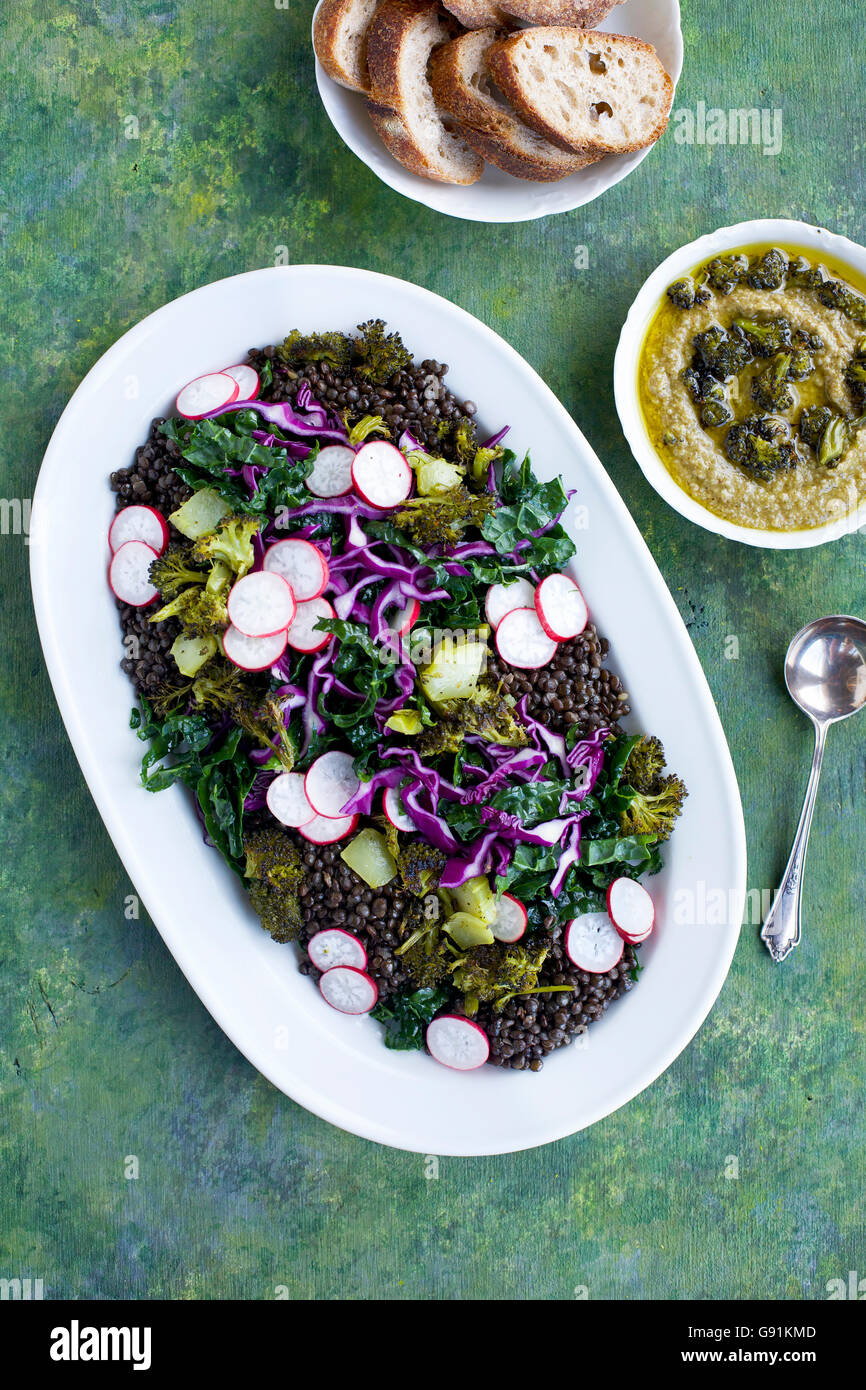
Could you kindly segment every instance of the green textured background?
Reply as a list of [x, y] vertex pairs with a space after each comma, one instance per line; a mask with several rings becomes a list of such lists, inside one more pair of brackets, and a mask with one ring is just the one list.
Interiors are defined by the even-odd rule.
[[[278, 1285], [297, 1298], [571, 1298], [584, 1285], [592, 1298], [826, 1298], [826, 1281], [866, 1266], [863, 1195], [863, 722], [832, 734], [806, 884], [806, 940], [789, 964], [776, 969], [746, 927], [725, 989], [696, 1041], [648, 1092], [586, 1134], [516, 1157], [441, 1160], [438, 1179], [426, 1178], [424, 1160], [349, 1137], [298, 1108], [253, 1071], [205, 1013], [147, 919], [125, 921], [124, 897], [132, 891], [87, 793], [55, 709], [32, 621], [23, 538], [2, 535], [2, 746], [0, 1277], [43, 1277], [46, 1297], [272, 1298]], [[59, 0], [50, 6], [5, 0], [0, 25], [6, 75], [0, 117], [2, 490], [5, 498], [30, 497], [48, 436], [69, 394], [105, 348], [153, 307], [212, 279], [272, 263], [281, 245], [294, 262], [331, 260], [395, 273], [445, 294], [497, 329], [540, 371], [576, 416], [641, 525], [688, 624], [727, 729], [745, 800], [752, 888], [773, 887], [784, 864], [810, 756], [810, 730], [783, 694], [779, 665], [790, 634], [821, 612], [864, 611], [862, 535], [805, 553], [760, 552], [719, 541], [677, 517], [646, 486], [619, 431], [609, 383], [618, 328], [643, 278], [673, 247], [720, 224], [759, 214], [803, 217], [864, 240], [861, 0], [835, 0], [825, 20], [811, 0], [756, 6], [753, 0], [685, 0], [686, 68], [676, 105], [782, 107], [785, 147], [775, 159], [754, 148], [680, 147], [670, 134], [627, 182], [584, 210], [515, 228], [446, 220], [389, 192], [339, 143], [316, 98], [307, 38], [311, 0], [124, 0]], [[574, 270], [574, 247], [589, 247], [591, 270]], [[128, 1154], [139, 1156], [138, 1180], [123, 1176]], [[739, 659], [725, 659], [727, 636], [739, 637]], [[129, 115], [139, 119], [139, 139], [126, 139]]]

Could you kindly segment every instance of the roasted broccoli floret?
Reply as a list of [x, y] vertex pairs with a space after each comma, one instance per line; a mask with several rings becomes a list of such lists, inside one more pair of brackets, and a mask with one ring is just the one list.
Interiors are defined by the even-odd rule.
[[693, 343], [705, 371], [723, 382], [734, 377], [752, 360], [753, 354], [750, 346], [745, 337], [735, 332], [728, 332], [717, 324], [713, 324], [705, 332], [695, 336]]
[[245, 838], [246, 874], [250, 899], [264, 927], [276, 941], [285, 942], [296, 939], [302, 924], [299, 896], [299, 890], [304, 878], [304, 866], [296, 846], [284, 831], [275, 827], [268, 827], [251, 833]]
[[851, 395], [857, 407], [863, 409], [866, 405], [866, 355], [859, 353], [847, 366], [844, 375], [845, 381]]
[[797, 449], [787, 436], [787, 432], [779, 428], [778, 423], [765, 417], [751, 416], [742, 422], [731, 426], [724, 440], [724, 451], [729, 460], [740, 468], [749, 476], [758, 481], [770, 481], [778, 475], [796, 467], [798, 460]]
[[197, 636], [215, 635], [223, 631], [229, 624], [226, 602], [232, 582], [232, 573], [226, 564], [214, 563], [207, 574], [204, 584], [189, 585], [149, 618], [150, 623], [158, 623], [175, 617], [182, 625], [185, 631]]
[[848, 419], [825, 407], [813, 407], [804, 411], [799, 422], [800, 439], [814, 450], [819, 466], [836, 467], [853, 443], [856, 433], [866, 422], [866, 415], [855, 419]]
[[452, 545], [460, 541], [465, 529], [470, 526], [480, 529], [486, 517], [496, 509], [493, 494], [471, 492], [463, 485], [429, 497], [416, 497], [406, 502], [394, 517], [395, 525], [409, 533], [420, 546], [439, 544]]
[[835, 413], [827, 406], [812, 406], [803, 410], [798, 423], [799, 436], [803, 442], [817, 454], [822, 439], [829, 425], [835, 417]]
[[438, 423], [437, 435], [442, 448], [449, 451], [461, 462], [466, 465], [472, 464], [478, 448], [477, 437], [477, 428], [475, 423], [469, 416], [462, 416], [454, 420], [445, 420]]
[[406, 890], [416, 897], [423, 897], [436, 890], [446, 863], [446, 856], [439, 850], [425, 841], [416, 838], [399, 854], [398, 865], [401, 879]]
[[238, 577], [242, 577], [251, 569], [256, 557], [252, 542], [262, 523], [262, 517], [235, 515], [223, 520], [215, 531], [197, 540], [193, 548], [193, 557], [197, 562], [214, 565], [221, 564], [226, 566]]
[[324, 362], [334, 370], [343, 371], [350, 366], [354, 349], [354, 341], [350, 336], [337, 332], [306, 335], [297, 330], [292, 330], [278, 350], [278, 356], [290, 366], [298, 366], [310, 362]]
[[769, 358], [791, 347], [792, 337], [791, 326], [785, 318], [777, 317], [763, 321], [740, 317], [733, 320], [733, 326], [747, 341], [754, 355], [763, 358]]
[[788, 263], [788, 280], [793, 286], [800, 288], [815, 289], [822, 285], [827, 277], [821, 267], [815, 267], [804, 257], [800, 256]]
[[682, 377], [688, 388], [695, 403], [700, 406], [699, 415], [701, 423], [705, 429], [717, 428], [730, 422], [734, 418], [734, 414], [728, 402], [727, 393], [724, 384], [708, 373], [698, 371], [693, 366], [682, 371]]
[[291, 771], [295, 763], [296, 750], [286, 727], [282, 709], [276, 699], [269, 695], [257, 700], [245, 686], [242, 695], [231, 704], [230, 711], [235, 722], [263, 747], [271, 750], [285, 771]]
[[412, 362], [412, 356], [397, 333], [386, 334], [384, 320], [376, 319], [358, 325], [358, 337], [354, 344], [355, 369], [358, 375], [375, 385], [382, 385], [390, 378], [396, 375]]
[[446, 752], [457, 752], [468, 734], [473, 734], [490, 743], [513, 747], [524, 747], [528, 741], [527, 729], [516, 719], [513, 708], [492, 686], [479, 683], [476, 697], [471, 699], [447, 700], [437, 707], [436, 723], [422, 733], [418, 740], [419, 751], [425, 756], [434, 757]]
[[827, 280], [818, 287], [817, 296], [820, 302], [826, 306], [839, 310], [845, 317], [858, 324], [866, 324], [866, 298], [841, 281]]
[[795, 400], [794, 396], [788, 385], [789, 376], [792, 362], [792, 352], [780, 354], [752, 379], [752, 398], [761, 409], [770, 413], [781, 414], [793, 407]]
[[717, 257], [708, 263], [706, 270], [707, 278], [712, 287], [721, 294], [726, 295], [732, 292], [741, 281], [747, 272], [749, 267], [748, 258], [742, 254], [734, 254], [724, 257]]
[[516, 946], [499, 945], [474, 949], [461, 955], [452, 967], [451, 974], [455, 987], [463, 993], [466, 1016], [473, 1017], [480, 1002], [490, 1002], [498, 1013], [512, 998], [531, 994], [555, 992], [570, 992], [574, 987], [570, 985], [539, 986], [538, 980], [549, 949], [545, 946], [535, 948]]
[[649, 835], [660, 840], [668, 839], [688, 793], [682, 780], [674, 775], [664, 776], [665, 756], [661, 742], [656, 737], [645, 737], [632, 751], [624, 766], [623, 779], [636, 794], [626, 810], [621, 813], [620, 824], [622, 834]]
[[762, 290], [777, 290], [785, 284], [788, 268], [788, 259], [785, 253], [777, 248], [772, 248], [751, 265], [746, 278], [752, 288]]
[[154, 560], [150, 567], [149, 575], [151, 583], [158, 589], [161, 597], [166, 600], [172, 598], [187, 585], [204, 583], [208, 576], [206, 568], [197, 568], [192, 560], [192, 547], [175, 544], [171, 544], [161, 556]]
[[163, 716], [191, 702], [197, 708], [208, 708], [221, 713], [228, 713], [236, 703], [248, 697], [250, 693], [246, 683], [252, 678], [243, 675], [238, 668], [219, 656], [214, 656], [195, 678], [176, 686], [167, 686], [157, 691], [153, 698], [154, 708]]
[[695, 286], [691, 277], [684, 277], [669, 286], [667, 290], [667, 296], [677, 309], [686, 310], [691, 309], [695, 304]]

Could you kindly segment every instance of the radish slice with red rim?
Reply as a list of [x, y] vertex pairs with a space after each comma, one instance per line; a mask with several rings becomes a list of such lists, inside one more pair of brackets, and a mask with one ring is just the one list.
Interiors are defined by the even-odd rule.
[[151, 582], [149, 576], [150, 567], [158, 557], [157, 552], [150, 546], [139, 540], [130, 540], [118, 547], [111, 560], [108, 572], [109, 584], [116, 598], [133, 607], [142, 607], [151, 603], [158, 595], [158, 590]]
[[298, 651], [312, 653], [322, 650], [332, 639], [333, 633], [318, 630], [316, 626], [321, 619], [332, 619], [335, 615], [333, 607], [329, 601], [322, 596], [311, 600], [298, 603], [296, 614], [288, 630], [288, 645]]
[[482, 1066], [489, 1058], [489, 1041], [484, 1030], [467, 1018], [455, 1015], [442, 1015], [432, 1020], [426, 1031], [426, 1045], [432, 1057], [443, 1065], [455, 1070], [468, 1071]]
[[351, 491], [353, 486], [352, 469], [355, 457], [355, 451], [347, 446], [339, 445], [329, 445], [320, 450], [313, 464], [312, 470], [305, 480], [306, 487], [315, 495], [324, 498], [343, 496]]
[[603, 912], [584, 913], [571, 921], [566, 926], [564, 941], [565, 950], [569, 959], [578, 969], [591, 973], [605, 974], [615, 967], [621, 959], [624, 949], [623, 939], [615, 930], [607, 914]]
[[496, 919], [491, 924], [490, 929], [495, 939], [504, 943], [514, 943], [524, 935], [528, 920], [528, 914], [524, 904], [511, 894], [503, 893], [499, 901]]
[[399, 789], [395, 787], [385, 789], [383, 800], [383, 808], [386, 819], [398, 830], [410, 833], [415, 832], [417, 828], [414, 821], [404, 809], [399, 796]]
[[222, 640], [224, 653], [228, 660], [242, 669], [252, 671], [264, 670], [278, 660], [282, 655], [287, 645], [285, 631], [263, 637], [252, 637], [242, 633], [237, 628], [230, 626], [223, 635]]
[[319, 816], [341, 818], [345, 816], [344, 808], [360, 788], [360, 781], [354, 770], [353, 755], [337, 750], [332, 750], [315, 759], [305, 775], [305, 794]]
[[319, 970], [323, 972], [342, 966], [348, 966], [364, 972], [367, 965], [367, 953], [361, 941], [355, 936], [341, 928], [331, 928], [319, 931], [310, 938], [308, 945], [308, 955], [313, 965]]
[[362, 498], [372, 506], [385, 510], [397, 506], [411, 495], [413, 477], [412, 470], [402, 453], [394, 445], [382, 440], [372, 440], [362, 446], [355, 455], [352, 467], [352, 479], [356, 490]]
[[260, 379], [258, 373], [248, 364], [237, 364], [223, 369], [223, 373], [231, 377], [237, 383], [239, 390], [238, 401], [251, 401], [258, 397], [260, 389]]
[[163, 553], [169, 541], [169, 531], [167, 523], [161, 514], [152, 507], [136, 504], [124, 508], [117, 513], [111, 524], [108, 535], [109, 546], [114, 554], [122, 545], [133, 540], [143, 542], [149, 546], [159, 555]]
[[417, 621], [421, 610], [420, 603], [417, 598], [412, 598], [403, 609], [399, 610], [395, 617], [395, 630], [398, 636], [406, 636]]
[[491, 586], [488, 590], [485, 601], [485, 614], [489, 623], [495, 630], [507, 614], [517, 608], [533, 608], [535, 600], [535, 586], [526, 578], [520, 578], [508, 584], [498, 583]]
[[535, 593], [534, 604], [541, 626], [549, 637], [557, 642], [571, 640], [583, 632], [588, 620], [588, 608], [581, 592], [574, 580], [566, 574], [553, 574], [542, 580]]
[[336, 966], [322, 974], [319, 981], [319, 988], [327, 1003], [342, 1013], [356, 1015], [368, 1013], [374, 1008], [378, 999], [378, 987], [373, 979], [362, 970], [348, 966]]
[[233, 626], [248, 637], [262, 638], [285, 632], [294, 619], [297, 607], [291, 587], [280, 574], [262, 570], [248, 574], [236, 581], [228, 595], [227, 608], [229, 618]]
[[300, 828], [310, 823], [316, 816], [316, 812], [307, 799], [304, 787], [304, 778], [302, 774], [291, 772], [284, 772], [275, 777], [268, 787], [266, 795], [266, 801], [268, 808], [275, 819], [285, 826], [295, 828]]
[[655, 918], [654, 904], [647, 890], [639, 882], [622, 876], [610, 885], [607, 895], [608, 914], [616, 929], [625, 940], [632, 944], [638, 944], [647, 939], [653, 929]]
[[506, 614], [501, 621], [496, 632], [496, 644], [499, 655], [506, 664], [522, 669], [538, 669], [548, 664], [554, 656], [558, 644], [544, 631], [534, 608], [517, 608]]
[[279, 574], [290, 586], [298, 602], [308, 601], [320, 597], [329, 581], [329, 567], [323, 554], [315, 545], [303, 538], [288, 537], [270, 546], [264, 555], [263, 571]]
[[319, 844], [334, 843], [344, 838], [353, 831], [359, 820], [359, 815], [335, 818], [316, 815], [313, 820], [298, 829], [300, 835], [312, 843]]
[[238, 382], [231, 376], [224, 372], [216, 372], [203, 375], [191, 381], [184, 386], [176, 398], [175, 406], [178, 414], [188, 419], [199, 419], [211, 412], [233, 403], [238, 398], [239, 392]]

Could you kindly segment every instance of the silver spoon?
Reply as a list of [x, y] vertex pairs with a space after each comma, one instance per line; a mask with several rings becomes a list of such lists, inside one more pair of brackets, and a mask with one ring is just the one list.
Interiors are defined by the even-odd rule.
[[801, 893], [802, 877], [828, 729], [830, 725], [851, 716], [866, 704], [866, 623], [854, 617], [840, 615], [822, 618], [804, 627], [793, 639], [788, 649], [785, 662], [785, 681], [792, 699], [810, 718], [815, 728], [816, 740], [812, 766], [804, 803], [792, 850], [781, 885], [762, 928], [761, 937], [776, 962], [782, 962], [801, 939]]

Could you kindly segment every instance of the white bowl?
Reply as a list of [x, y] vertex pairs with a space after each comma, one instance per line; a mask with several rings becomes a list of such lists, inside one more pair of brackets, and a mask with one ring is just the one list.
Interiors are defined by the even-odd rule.
[[866, 522], [866, 503], [825, 525], [801, 530], [781, 531], [742, 526], [719, 517], [688, 494], [665, 467], [651, 441], [641, 413], [638, 396], [638, 367], [645, 335], [668, 286], [678, 278], [717, 255], [746, 245], [775, 243], [831, 256], [866, 276], [866, 249], [845, 237], [806, 223], [785, 219], [758, 219], [723, 228], [704, 236], [672, 253], [648, 278], [633, 303], [621, 333], [614, 363], [614, 393], [621, 426], [636, 460], [648, 481], [662, 498], [687, 519], [716, 534], [757, 547], [777, 549], [796, 549], [818, 546], [860, 529]]
[[[212, 284], [163, 307], [130, 331], [96, 364], [73, 396], [52, 437], [37, 484], [31, 523], [32, 583], [40, 636], [58, 703], [81, 767], [113, 842], [164, 940], [207, 1009], [255, 1067], [300, 1104], [349, 1131], [397, 1147], [435, 1154], [482, 1154], [515, 1150], [554, 1140], [589, 1125], [635, 1096], [674, 1060], [701, 1024], [723, 984], [738, 937], [745, 891], [745, 835], [736, 780], [712, 696], [681, 618], [642, 538], [600, 463], [562, 405], [518, 354], [481, 322], [423, 288], [350, 267], [297, 267], [263, 269]], [[154, 416], [167, 413], [182, 382], [238, 359], [250, 344], [277, 342], [290, 329], [347, 328], [377, 315], [385, 318], [419, 354], [451, 363], [450, 381], [459, 398], [473, 397], [485, 428], [512, 424], [510, 442], [518, 454], [532, 446], [535, 469], [544, 480], [560, 473], [578, 492], [567, 518], [581, 546], [577, 572], [595, 618], [613, 644], [613, 663], [633, 697], [635, 726], [658, 734], [691, 793], [667, 852], [665, 870], [650, 882], [661, 925], [642, 954], [646, 967], [637, 988], [589, 1031], [586, 1042], [553, 1055], [538, 1076], [486, 1067], [466, 1076], [449, 1071], [424, 1054], [389, 1052], [375, 1020], [337, 1015], [298, 971], [297, 949], [274, 943], [262, 930], [237, 879], [203, 840], [190, 798], [180, 786], [154, 796], [139, 786], [140, 744], [128, 727], [133, 691], [118, 664], [122, 654], [116, 609], [106, 581], [107, 531], [114, 507], [106, 476], [131, 461]], [[724, 912], [701, 913], [708, 891], [722, 890]], [[692, 923], [709, 914], [705, 926], [674, 921], [675, 903]]]
[[[488, 165], [478, 183], [465, 187], [442, 184], [411, 174], [391, 156], [376, 134], [366, 112], [366, 98], [335, 83], [316, 60], [316, 77], [319, 93], [330, 120], [347, 146], [387, 185], [411, 199], [452, 217], [489, 223], [522, 222], [577, 208], [590, 202], [627, 177], [646, 157], [650, 150], [608, 158], [555, 184], [536, 184], [514, 178]], [[683, 68], [683, 46], [679, 0], [629, 0], [611, 13], [599, 29], [639, 37], [653, 44], [675, 85]]]

